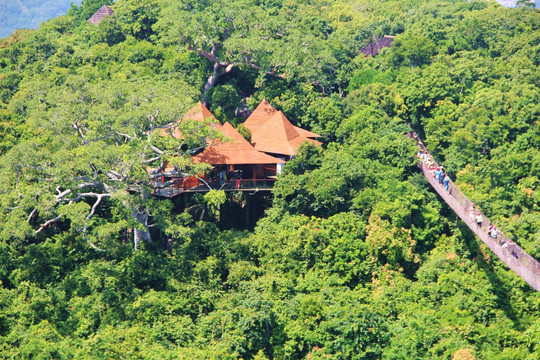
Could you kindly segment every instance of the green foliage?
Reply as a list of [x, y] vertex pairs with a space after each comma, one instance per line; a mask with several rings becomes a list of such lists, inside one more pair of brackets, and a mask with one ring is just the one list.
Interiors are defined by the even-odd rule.
[[114, 6], [115, 16], [119, 18], [119, 21], [125, 25], [124, 30], [137, 39], [146, 40], [150, 40], [152, 35], [154, 35], [153, 25], [158, 21], [158, 16], [159, 10], [157, 0], [144, 0], [142, 1], [120, 2]]
[[[110, 16], [105, 18], [99, 23], [98, 28], [98, 32], [95, 38], [101, 43], [107, 43], [108, 46], [112, 46], [122, 42], [127, 38], [123, 30], [121, 25], [117, 19], [117, 17]], [[130, 62], [140, 62], [138, 61], [132, 61], [130, 56]], [[132, 56], [137, 56], [136, 54]]]
[[367, 85], [374, 83], [379, 83], [383, 84], [388, 85], [393, 81], [393, 74], [389, 72], [382, 73], [372, 68], [357, 71], [351, 79], [349, 83], [348, 91], [352, 91], [361, 87]]
[[239, 133], [249, 142], [251, 142], [251, 133], [249, 129], [242, 124], [239, 124], [237, 128], [236, 128]]
[[[0, 351], [5, 358], [312, 359], [535, 359], [539, 350], [539, 296], [491, 254], [434, 194], [415, 166], [416, 144], [403, 135], [413, 127], [464, 192], [498, 225], [538, 259], [540, 137], [539, 118], [539, 19], [534, 9], [506, 9], [484, 1], [225, 1], [152, 1], [119, 0], [111, 5], [116, 13], [95, 26], [85, 21], [108, 0], [86, 0], [65, 16], [49, 21], [35, 31], [21, 31], [0, 42], [0, 340]], [[162, 150], [167, 164], [199, 174], [209, 170], [208, 164], [194, 165], [186, 152], [217, 136], [211, 122], [181, 121], [182, 139], [158, 136], [158, 129], [181, 118], [203, 91], [218, 119], [238, 124], [235, 113], [242, 103], [253, 109], [264, 97], [295, 124], [323, 135], [324, 146], [303, 145], [278, 178], [272, 195], [213, 191], [166, 200], [153, 198], [147, 171], [160, 165], [154, 147]], [[357, 49], [380, 35], [395, 35], [394, 46], [366, 59]], [[267, 207], [253, 232], [242, 229], [252, 216]], [[132, 243], [134, 233], [148, 235], [150, 241], [141, 241], [136, 252]], [[210, 88], [208, 78], [225, 71]], [[225, 67], [212, 61], [211, 51]], [[249, 139], [241, 124], [237, 129]]]
[[221, 205], [225, 203], [226, 199], [225, 191], [219, 190], [210, 190], [204, 195], [204, 199], [211, 213], [219, 220], [220, 216], [220, 209]]
[[114, 0], [81, 0], [79, 6], [73, 4], [67, 14], [72, 16], [76, 19], [78, 23], [82, 23], [82, 22], [87, 20], [98, 10], [104, 5], [111, 5]]
[[209, 96], [209, 99], [212, 104], [213, 113], [220, 119], [223, 119], [223, 122], [228, 121], [236, 124], [236, 120], [234, 116], [237, 104], [239, 104], [240, 100], [240, 96], [233, 85], [229, 84], [219, 85], [213, 88]]
[[36, 29], [41, 23], [58, 16], [64, 15], [73, 3], [80, 4], [81, 0], [70, 1], [68, 0], [22, 0], [20, 1], [6, 1], [2, 2], [2, 11], [0, 15], [0, 38], [6, 37], [18, 29]]

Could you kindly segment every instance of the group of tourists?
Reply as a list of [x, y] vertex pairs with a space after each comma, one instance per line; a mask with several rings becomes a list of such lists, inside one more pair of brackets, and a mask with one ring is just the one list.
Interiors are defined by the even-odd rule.
[[[446, 192], [449, 192], [449, 187], [450, 179], [444, 168], [436, 163], [427, 151], [423, 144], [415, 133], [411, 133], [411, 137], [417, 140], [420, 149], [416, 157], [420, 158], [423, 163], [427, 168], [429, 172], [437, 181], [442, 186], [444, 186]], [[514, 242], [504, 237], [500, 238], [498, 228], [491, 222], [487, 230], [487, 232], [492, 239], [497, 240], [500, 246], [510, 252], [515, 258], [519, 258], [518, 252], [516, 251]], [[469, 210], [469, 215], [471, 220], [476, 223], [478, 229], [481, 231], [484, 220], [482, 213], [477, 209], [474, 203], [471, 203]]]
[[430, 171], [433, 171], [434, 176], [441, 186], [445, 185], [444, 186], [445, 190], [447, 193], [449, 190], [449, 185], [450, 179], [448, 175], [442, 166], [438, 167], [431, 166], [434, 168]]
[[497, 239], [498, 237], [499, 230], [498, 229], [493, 223], [491, 223], [488, 229], [488, 233], [493, 239]]
[[469, 215], [472, 221], [476, 223], [478, 228], [480, 229], [482, 228], [483, 220], [484, 219], [481, 213], [477, 209], [474, 203], [471, 203], [471, 205], [469, 211]]
[[[444, 168], [444, 167], [437, 165], [429, 154], [423, 150], [418, 151], [418, 156], [423, 162], [429, 171], [429, 172], [437, 181], [440, 185], [444, 187], [447, 192], [449, 191], [449, 187], [450, 179]], [[473, 202], [469, 210], [469, 215], [472, 221], [476, 223], [478, 229], [482, 229], [484, 218], [480, 211], [476, 207]], [[498, 240], [499, 231], [497, 227], [491, 222], [487, 230], [487, 231], [491, 238]], [[508, 241], [503, 240], [499, 240], [499, 244], [503, 247], [508, 246]]]
[[446, 192], [449, 192], [449, 187], [450, 179], [444, 168], [441, 166], [437, 166], [431, 156], [424, 151], [420, 150], [417, 156], [422, 159], [422, 160], [426, 165], [429, 171], [441, 186], [444, 186]]
[[219, 171], [219, 182], [220, 188], [226, 185], [230, 180], [234, 181], [235, 187], [236, 189], [240, 189], [241, 185], [242, 177], [242, 171], [230, 171], [223, 170]]
[[[482, 225], [484, 220], [484, 218], [481, 213], [476, 207], [474, 203], [471, 203], [469, 210], [469, 215], [472, 221], [474, 221], [479, 229], [482, 229]], [[492, 239], [497, 240], [499, 237], [499, 230], [494, 224], [490, 222], [490, 224], [487, 229], [487, 233]], [[499, 245], [505, 248], [513, 242], [503, 239], [498, 240]], [[516, 256], [515, 254], [512, 255]]]

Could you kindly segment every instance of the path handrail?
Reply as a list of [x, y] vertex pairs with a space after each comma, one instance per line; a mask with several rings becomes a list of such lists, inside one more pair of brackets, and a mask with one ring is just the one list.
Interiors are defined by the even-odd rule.
[[449, 183], [448, 192], [435, 178], [428, 168], [428, 160], [435, 168], [439, 166], [416, 135], [410, 137], [416, 138], [421, 152], [418, 156], [420, 160], [418, 164], [424, 175], [434, 189], [472, 231], [512, 270], [525, 281], [535, 289], [540, 292], [540, 263], [526, 252], [506, 235], [499, 231], [496, 239], [490, 236], [487, 231], [487, 226], [492, 223], [487, 216], [475, 207], [474, 211], [482, 216], [483, 220], [481, 227], [477, 226], [475, 219], [471, 218], [469, 213], [473, 204], [450, 179]]

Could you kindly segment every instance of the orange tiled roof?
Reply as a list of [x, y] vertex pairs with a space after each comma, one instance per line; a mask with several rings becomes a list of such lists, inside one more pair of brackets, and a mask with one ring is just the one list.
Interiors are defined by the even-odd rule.
[[215, 117], [201, 101], [200, 101], [192, 108], [180, 119], [174, 124], [168, 127], [159, 130], [159, 134], [162, 136], [166, 136], [171, 135], [178, 139], [182, 139], [183, 136], [178, 126], [182, 119], [187, 119], [202, 122], [210, 118], [215, 119]]
[[185, 119], [189, 119], [197, 121], [203, 121], [209, 118], [216, 118], [200, 100], [196, 105], [187, 112], [184, 116]]
[[94, 25], [98, 25], [106, 16], [110, 16], [115, 12], [106, 5], [103, 5], [93, 16], [87, 20]]
[[287, 155], [291, 156], [296, 154], [301, 143], [306, 141], [319, 146], [321, 143], [307, 137], [297, 130], [298, 128], [292, 125], [281, 111], [277, 111], [272, 117], [259, 126], [254, 129], [248, 128], [252, 131], [251, 138], [252, 143], [255, 149], [261, 151], [271, 153]]
[[217, 144], [209, 146], [201, 153], [193, 157], [195, 163], [206, 163], [214, 165], [231, 164], [269, 164], [284, 163], [284, 161], [256, 150], [250, 145], [248, 141], [243, 138], [228, 122], [216, 129], [232, 141], [229, 142], [225, 141]]
[[309, 138], [314, 138], [321, 137], [320, 135], [293, 125], [293, 126], [300, 135]]
[[258, 128], [274, 115], [278, 111], [265, 99], [263, 99], [253, 112], [244, 123], [244, 126], [248, 128], [252, 132], [256, 131]]
[[[265, 98], [257, 107], [244, 123], [244, 125], [252, 132], [254, 132], [262, 125], [273, 116], [274, 116], [277, 111]], [[309, 138], [313, 138], [320, 137], [320, 135], [301, 128], [293, 125], [299, 134], [305, 137]]]

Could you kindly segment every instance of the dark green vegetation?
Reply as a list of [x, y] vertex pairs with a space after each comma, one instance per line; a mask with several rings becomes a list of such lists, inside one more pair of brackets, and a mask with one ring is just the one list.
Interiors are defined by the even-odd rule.
[[70, 7], [70, 3], [80, 4], [82, 0], [0, 0], [0, 38], [6, 37], [17, 29], [37, 28], [42, 22], [57, 16], [65, 14]]
[[[539, 259], [540, 113], [540, 14], [534, 9], [505, 9], [488, 2], [277, 0], [186, 1], [120, 0], [112, 6], [116, 13], [96, 27], [87, 23], [85, 7], [45, 23], [38, 31], [18, 33], [0, 43], [0, 352], [2, 358], [369, 359], [538, 359], [540, 355], [540, 296], [488, 252], [433, 193], [415, 167], [415, 146], [403, 135], [411, 124], [469, 197], [528, 252]], [[149, 136], [151, 128], [171, 122], [192, 105], [202, 93], [219, 119], [240, 122], [232, 116], [243, 100], [252, 107], [265, 97], [297, 124], [326, 135], [325, 148], [306, 147], [289, 165], [275, 187], [273, 203], [252, 233], [228, 222], [224, 209], [242, 209], [250, 194], [224, 197], [220, 192], [173, 201], [153, 199], [147, 187], [146, 165], [157, 166], [165, 159], [180, 165], [189, 163], [184, 150], [197, 145], [197, 136], [185, 138], [186, 145]], [[396, 35], [395, 45], [375, 58], [364, 58], [356, 51], [375, 35]], [[142, 241], [134, 252], [133, 234], [153, 242]]]

